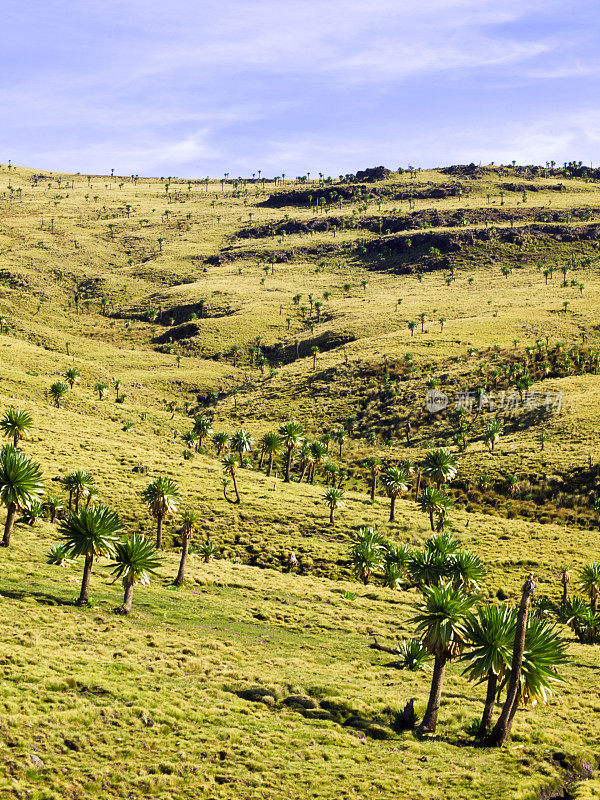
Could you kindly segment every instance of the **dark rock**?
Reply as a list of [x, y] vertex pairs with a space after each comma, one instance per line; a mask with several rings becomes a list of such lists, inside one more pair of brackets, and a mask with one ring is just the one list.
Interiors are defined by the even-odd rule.
[[375, 182], [384, 180], [393, 174], [390, 170], [382, 166], [368, 168], [357, 172], [354, 177], [355, 181]]

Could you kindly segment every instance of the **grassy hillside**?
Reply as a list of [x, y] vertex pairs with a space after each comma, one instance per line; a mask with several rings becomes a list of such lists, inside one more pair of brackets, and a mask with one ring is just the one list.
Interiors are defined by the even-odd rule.
[[[140, 492], [161, 473], [179, 483], [183, 506], [197, 509], [202, 520], [194, 545], [208, 536], [218, 551], [210, 565], [193, 553], [185, 587], [173, 591], [180, 539], [180, 514], [167, 517], [163, 566], [149, 587], [136, 588], [133, 614], [126, 619], [111, 613], [121, 600], [104, 558], [94, 568], [91, 609], [74, 608], [83, 565], [49, 566], [45, 556], [59, 535], [54, 524], [16, 525], [11, 548], [0, 550], [0, 596], [4, 645], [0, 694], [1, 795], [10, 798], [364, 797], [402, 792], [406, 797], [537, 797], [540, 790], [584, 773], [597, 755], [597, 645], [580, 644], [565, 625], [572, 663], [560, 671], [567, 680], [548, 704], [518, 711], [514, 737], [503, 751], [474, 747], [471, 732], [485, 695], [450, 664], [437, 736], [424, 739], [394, 730], [395, 717], [412, 697], [422, 717], [429, 689], [429, 674], [395, 669], [391, 657], [367, 647], [373, 635], [389, 644], [410, 634], [418, 590], [361, 585], [348, 564], [353, 530], [371, 524], [391, 541], [420, 547], [429, 534], [429, 520], [415, 505], [413, 488], [399, 501], [396, 522], [389, 523], [389, 501], [381, 489], [371, 504], [365, 458], [377, 454], [386, 464], [409, 459], [418, 467], [429, 448], [448, 445], [460, 464], [451, 488], [453, 533], [488, 565], [482, 595], [517, 602], [524, 575], [534, 570], [540, 595], [558, 604], [563, 564], [574, 574], [597, 557], [598, 433], [599, 417], [600, 190], [595, 172], [515, 167], [454, 168], [330, 180], [209, 180], [68, 175], [0, 166], [0, 409], [14, 405], [33, 413], [33, 436], [21, 445], [41, 465], [48, 491], [65, 496], [59, 478], [77, 468], [94, 473], [101, 501], [117, 509], [128, 530], [155, 535]], [[322, 463], [313, 484], [298, 481], [302, 465], [294, 463], [292, 483], [283, 483], [283, 453], [275, 461], [276, 476], [266, 477], [255, 446], [237, 476], [242, 502], [233, 506], [223, 495], [221, 462], [208, 441], [197, 452], [182, 439], [199, 413], [210, 416], [214, 432], [248, 428], [256, 442], [287, 419], [298, 419], [311, 440], [346, 426], [345, 442], [329, 444], [346, 503], [329, 526]], [[59, 408], [47, 392], [73, 366], [81, 376]], [[431, 414], [424, 395], [434, 385], [450, 399], [446, 410]], [[486, 424], [498, 417], [504, 426], [492, 452], [484, 441]], [[593, 779], [577, 788], [578, 797], [596, 796]], [[308, 710], [284, 699], [291, 695], [309, 697]], [[284, 573], [291, 551], [299, 561], [293, 574]], [[456, 398], [472, 396], [458, 415]], [[103, 400], [95, 387], [99, 382], [109, 387]], [[485, 389], [481, 409], [472, 398]]]

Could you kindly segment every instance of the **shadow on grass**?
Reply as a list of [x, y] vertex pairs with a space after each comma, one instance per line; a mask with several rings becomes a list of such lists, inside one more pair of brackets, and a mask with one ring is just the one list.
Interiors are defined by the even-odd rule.
[[75, 606], [75, 601], [71, 599], [67, 600], [46, 593], [27, 590], [15, 590], [1, 589], [0, 595], [15, 600], [24, 600], [29, 598], [33, 598], [39, 604], [51, 606], [55, 605], [64, 606]]

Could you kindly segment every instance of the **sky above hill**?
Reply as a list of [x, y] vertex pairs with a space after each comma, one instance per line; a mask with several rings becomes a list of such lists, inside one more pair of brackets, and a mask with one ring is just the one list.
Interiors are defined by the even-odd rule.
[[600, 165], [600, 5], [594, 0], [219, 0], [4, 0], [2, 21], [0, 161], [52, 170], [189, 177], [252, 175], [342, 174], [368, 166], [432, 166], [466, 162], [541, 163], [575, 159]]

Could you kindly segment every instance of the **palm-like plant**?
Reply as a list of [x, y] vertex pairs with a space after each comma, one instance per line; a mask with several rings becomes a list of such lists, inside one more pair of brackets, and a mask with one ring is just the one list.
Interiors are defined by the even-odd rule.
[[44, 514], [43, 506], [41, 502], [36, 500], [23, 509], [21, 522], [33, 527], [43, 518]]
[[213, 431], [211, 418], [201, 415], [195, 417], [193, 430], [197, 434], [198, 440], [198, 448], [202, 447], [202, 442], [204, 438], [211, 436]]
[[429, 671], [431, 668], [429, 663], [431, 656], [427, 649], [423, 645], [422, 640], [415, 638], [400, 640], [397, 647], [399, 658], [395, 665], [401, 669], [406, 669], [412, 671], [420, 671], [418, 670]]
[[380, 472], [382, 463], [380, 458], [376, 456], [369, 456], [363, 462], [364, 466], [369, 469], [370, 475], [370, 496], [371, 502], [375, 501], [377, 486], [377, 479]]
[[13, 440], [13, 445], [16, 449], [20, 440], [29, 438], [33, 424], [33, 418], [29, 412], [12, 407], [9, 407], [0, 421], [0, 428], [4, 436]]
[[488, 420], [483, 438], [484, 442], [492, 453], [496, 444], [503, 430], [503, 426], [501, 420], [497, 419]]
[[407, 544], [402, 543], [398, 544], [388, 541], [384, 541], [385, 551], [385, 564], [393, 564], [401, 570], [402, 575], [405, 575], [410, 561], [411, 551]]
[[508, 676], [506, 697], [499, 716], [492, 730], [484, 740], [487, 745], [500, 746], [510, 737], [512, 725], [518, 702], [521, 685], [521, 675], [526, 635], [529, 606], [535, 590], [535, 582], [533, 573], [529, 573], [524, 583], [521, 592], [521, 598], [516, 616], [514, 641], [513, 646], [510, 672]]
[[302, 443], [298, 452], [298, 458], [301, 465], [301, 471], [298, 480], [300, 484], [306, 474], [308, 480], [313, 461], [311, 449], [311, 444], [308, 440], [304, 440]]
[[239, 462], [240, 466], [243, 466], [243, 460], [244, 454], [250, 451], [253, 445], [254, 441], [250, 433], [245, 428], [241, 428], [232, 435], [230, 443], [231, 449], [239, 454]]
[[435, 448], [428, 453], [425, 459], [422, 470], [423, 474], [435, 483], [439, 489], [442, 484], [448, 483], [453, 480], [457, 473], [457, 465], [455, 457], [448, 448]]
[[108, 391], [108, 385], [104, 382], [99, 382], [95, 383], [94, 390], [98, 395], [98, 399], [101, 400], [105, 399]]
[[61, 402], [68, 396], [69, 391], [69, 387], [65, 382], [61, 381], [57, 381], [50, 386], [49, 393], [54, 402], [56, 407], [60, 407]]
[[554, 624], [531, 613], [528, 617], [521, 673], [521, 681], [519, 698], [521, 702], [535, 704], [539, 702], [545, 703], [552, 694], [556, 684], [565, 682], [556, 672], [556, 668], [568, 662], [567, 645], [559, 630]]
[[179, 568], [177, 576], [173, 585], [179, 587], [183, 585], [185, 574], [185, 570], [189, 548], [189, 543], [197, 526], [200, 519], [199, 513], [190, 509], [184, 509], [181, 515], [182, 523], [181, 527], [182, 545], [182, 550]]
[[[236, 476], [238, 464], [234, 453], [228, 453], [221, 461], [223, 471], [228, 478], [223, 478], [223, 488], [225, 499], [229, 502], [234, 502], [239, 504], [241, 500], [237, 484], [237, 480]], [[235, 502], [230, 500], [227, 494], [227, 486], [229, 482], [229, 478], [233, 483], [236, 498]]]
[[72, 390], [75, 384], [79, 382], [80, 378], [80, 370], [76, 367], [69, 367], [66, 371], [64, 376], [71, 390]]
[[64, 546], [72, 558], [84, 556], [85, 560], [80, 595], [75, 604], [82, 605], [89, 603], [89, 586], [94, 558], [104, 556], [114, 556], [116, 544], [122, 533], [122, 526], [116, 512], [103, 504], [80, 509], [77, 513], [70, 513], [68, 517], [60, 523], [59, 531], [65, 543]]
[[450, 582], [441, 581], [438, 585], [423, 586], [424, 601], [418, 608], [414, 620], [417, 624], [417, 630], [423, 634], [423, 645], [434, 658], [434, 665], [430, 693], [426, 712], [418, 729], [422, 732], [435, 732], [442, 692], [446, 665], [449, 660], [461, 654], [466, 640], [466, 617], [475, 602], [476, 597], [465, 593]]
[[564, 601], [560, 606], [558, 615], [559, 621], [569, 625], [581, 643], [592, 643], [598, 641], [598, 632], [600, 629], [600, 614], [597, 612], [592, 612], [588, 605], [580, 598], [575, 598]]
[[334, 486], [330, 486], [326, 491], [323, 498], [329, 507], [330, 511], [329, 522], [333, 525], [335, 521], [335, 511], [345, 505], [344, 492], [341, 488]]
[[390, 522], [394, 522], [395, 516], [396, 501], [399, 496], [408, 490], [408, 484], [409, 480], [407, 472], [401, 468], [396, 466], [392, 466], [387, 468], [381, 475], [381, 482], [385, 489], [390, 499]]
[[66, 547], [62, 545], [52, 545], [48, 553], [46, 563], [52, 565], [64, 567], [72, 566], [75, 563], [75, 559], [71, 557], [70, 553]]
[[260, 445], [263, 452], [268, 458], [266, 474], [268, 478], [271, 475], [273, 468], [274, 457], [281, 451], [282, 443], [280, 435], [276, 432], [268, 432], [261, 437]]
[[316, 368], [316, 360], [319, 353], [320, 352], [318, 346], [314, 345], [311, 348], [311, 354], [313, 358], [313, 370], [317, 369]]
[[452, 558], [451, 571], [451, 575], [455, 585], [459, 586], [466, 590], [472, 591], [479, 590], [485, 577], [486, 571], [485, 565], [478, 556], [468, 551], [461, 550], [455, 553]]
[[310, 444], [311, 466], [309, 479], [310, 483], [314, 483], [315, 472], [317, 468], [324, 460], [327, 454], [327, 447], [325, 443], [319, 440], [318, 440]]
[[367, 585], [375, 571], [382, 568], [384, 561], [386, 550], [385, 544], [381, 537], [376, 533], [373, 528], [360, 528], [355, 537], [356, 543], [351, 551], [350, 562], [355, 575]]
[[492, 716], [497, 695], [504, 679], [510, 669], [516, 620], [516, 610], [506, 605], [487, 605], [478, 607], [475, 613], [467, 618], [465, 629], [470, 648], [460, 658], [466, 665], [463, 673], [471, 680], [478, 682], [487, 681], [487, 690], [483, 714], [477, 733], [478, 738], [485, 736], [491, 728]]
[[223, 451], [227, 446], [230, 440], [229, 436], [225, 431], [221, 431], [214, 434], [212, 438], [212, 442], [217, 449], [217, 457], [220, 458]]
[[403, 582], [405, 575], [405, 571], [396, 563], [392, 561], [384, 560], [383, 569], [384, 585], [395, 591], [400, 588]]
[[454, 504], [453, 500], [446, 494], [442, 493], [436, 518], [435, 528], [438, 533], [443, 532], [445, 527], [449, 520], [449, 516]]
[[209, 563], [214, 555], [217, 549], [214, 543], [210, 538], [207, 538], [200, 543], [199, 550], [205, 563]]
[[334, 431], [332, 435], [334, 440], [338, 443], [339, 447], [339, 457], [342, 458], [343, 446], [348, 438], [348, 434], [345, 428], [341, 427]]
[[578, 586], [584, 591], [588, 593], [590, 598], [590, 608], [593, 613], [596, 613], [597, 609], [598, 597], [600, 593], [600, 563], [596, 562], [592, 562], [584, 567], [579, 574]]
[[284, 482], [290, 482], [290, 474], [293, 451], [299, 446], [302, 441], [303, 435], [303, 428], [296, 420], [291, 420], [284, 423], [279, 429], [279, 434], [283, 444], [287, 450], [286, 465]]
[[322, 467], [322, 472], [325, 477], [325, 485], [335, 485], [337, 476], [339, 472], [338, 466], [330, 460], [326, 460]]
[[160, 549], [162, 545], [162, 540], [163, 522], [167, 515], [176, 511], [181, 498], [178, 486], [173, 480], [165, 476], [160, 476], [155, 479], [146, 487], [142, 493], [142, 498], [146, 504], [150, 513], [157, 520], [157, 533], [156, 548]]
[[449, 574], [451, 567], [451, 558], [433, 549], [424, 548], [421, 550], [417, 550], [412, 553], [409, 560], [408, 571], [412, 581], [416, 586], [420, 587], [436, 585], [445, 578], [449, 578]]
[[21, 451], [10, 445], [5, 445], [0, 451], [0, 501], [7, 509], [7, 514], [1, 546], [8, 547], [18, 510], [24, 510], [40, 500], [44, 492], [44, 487], [40, 465], [31, 460]]
[[429, 515], [431, 531], [435, 531], [434, 516], [440, 513], [444, 507], [444, 500], [447, 496], [437, 488], [433, 486], [429, 486], [422, 489], [417, 499], [417, 503], [421, 511]]
[[140, 534], [132, 534], [117, 542], [114, 549], [114, 559], [112, 573], [116, 579], [121, 579], [124, 587], [124, 597], [122, 606], [118, 609], [119, 613], [126, 615], [130, 613], [132, 606], [134, 585], [138, 583], [142, 585], [148, 584], [151, 576], [156, 574], [157, 569], [161, 563], [156, 548]]
[[198, 449], [199, 445], [199, 436], [193, 429], [186, 432], [181, 436], [182, 440], [185, 444], [190, 450]]
[[436, 552], [446, 559], [456, 553], [459, 547], [459, 543], [455, 537], [450, 533], [446, 532], [441, 532], [430, 536], [426, 541], [424, 546], [426, 550], [432, 551]]
[[50, 521], [53, 525], [56, 521], [58, 512], [63, 510], [64, 506], [63, 502], [61, 498], [55, 495], [48, 495], [44, 503], [44, 506], [47, 512], [50, 516]]
[[93, 476], [84, 470], [77, 470], [68, 474], [62, 479], [62, 483], [69, 492], [69, 510], [71, 510], [73, 499], [75, 504], [75, 514], [79, 511], [81, 501], [84, 497], [88, 498], [97, 493]]

